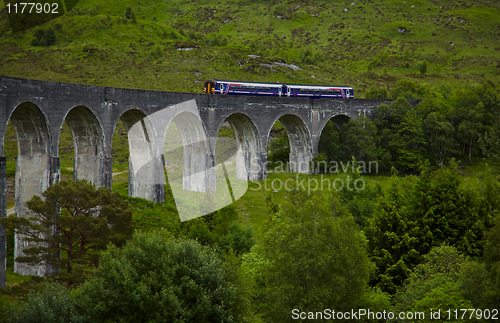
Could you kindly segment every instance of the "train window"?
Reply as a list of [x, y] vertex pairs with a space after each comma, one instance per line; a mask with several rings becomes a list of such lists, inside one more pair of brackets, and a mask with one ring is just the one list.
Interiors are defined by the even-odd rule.
[[319, 94], [320, 92], [320, 90], [319, 89], [315, 89], [314, 92], [314, 93]]
[[263, 87], [258, 87], [258, 91], [263, 91], [264, 90]]
[[331, 89], [329, 89], [328, 92], [328, 94], [332, 94], [335, 92]]
[[270, 87], [265, 87], [264, 90], [265, 91], [269, 92], [270, 91]]
[[339, 90], [335, 90], [335, 94], [341, 94], [341, 91]]

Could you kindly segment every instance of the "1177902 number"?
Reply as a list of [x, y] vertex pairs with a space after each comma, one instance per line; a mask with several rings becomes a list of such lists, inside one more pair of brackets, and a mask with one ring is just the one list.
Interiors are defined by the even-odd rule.
[[31, 13], [45, 13], [58, 14], [59, 4], [57, 3], [28, 3], [22, 2], [20, 3], [11, 4], [9, 3], [6, 5], [8, 14], [12, 13], [16, 14]]
[[453, 310], [447, 310], [446, 312], [448, 315], [448, 319], [460, 319], [464, 320], [469, 319], [489, 319], [498, 320], [498, 309], [482, 309], [484, 310], [478, 309], [457, 309]]

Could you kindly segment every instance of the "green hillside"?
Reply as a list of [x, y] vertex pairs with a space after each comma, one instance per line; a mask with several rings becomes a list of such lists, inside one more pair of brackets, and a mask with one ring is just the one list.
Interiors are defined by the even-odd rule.
[[[63, 16], [35, 28], [15, 33], [11, 31], [3, 3], [0, 18], [0, 75], [76, 83], [134, 88], [190, 92], [200, 92], [204, 80], [211, 78], [236, 79], [255, 81], [343, 84], [353, 85], [360, 95], [373, 85], [391, 88], [399, 79], [408, 78], [431, 85], [446, 83], [448, 85], [491, 81], [496, 84], [500, 76], [500, 3], [496, 1], [393, 0], [389, 1], [378, 0], [334, 2], [324, 0], [314, 1], [196, 1], [176, 0], [165, 2], [149, 0], [100, 1], [94, 0], [80, 0], [76, 7]], [[43, 31], [55, 30], [55, 44], [48, 46], [32, 46], [43, 44]]]

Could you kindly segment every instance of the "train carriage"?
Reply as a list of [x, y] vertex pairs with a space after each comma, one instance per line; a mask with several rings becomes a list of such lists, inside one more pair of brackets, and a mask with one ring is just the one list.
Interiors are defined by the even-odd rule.
[[298, 97], [307, 97], [318, 98], [322, 97], [337, 98], [354, 98], [354, 91], [352, 87], [340, 86], [329, 86], [312, 85], [290, 84], [285, 84], [286, 88], [285, 95], [291, 97], [289, 96]]
[[283, 85], [281, 84], [268, 83], [246, 82], [228, 81], [214, 80], [210, 80], [205, 82], [204, 93], [218, 94], [229, 95], [247, 95], [270, 96], [281, 96], [282, 94]]

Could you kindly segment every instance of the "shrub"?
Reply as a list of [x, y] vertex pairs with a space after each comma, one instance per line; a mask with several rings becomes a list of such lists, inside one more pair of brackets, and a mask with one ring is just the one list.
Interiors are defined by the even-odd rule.
[[417, 70], [418, 70], [421, 75], [422, 73], [422, 75], [427, 73], [427, 62], [425, 61], [422, 62], [417, 65]]
[[125, 15], [126, 19], [131, 20], [134, 22], [136, 22], [137, 19], [135, 13], [131, 7], [127, 7], [126, 10]]
[[31, 43], [32, 46], [49, 46], [54, 45], [56, 41], [56, 37], [54, 29], [50, 28], [46, 29], [48, 30], [40, 29], [35, 30], [34, 34], [34, 38]]

